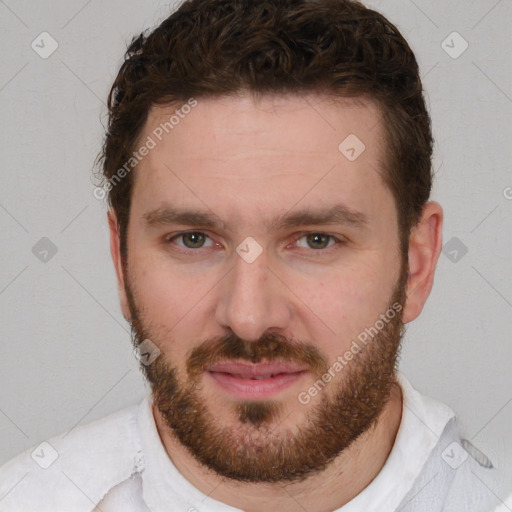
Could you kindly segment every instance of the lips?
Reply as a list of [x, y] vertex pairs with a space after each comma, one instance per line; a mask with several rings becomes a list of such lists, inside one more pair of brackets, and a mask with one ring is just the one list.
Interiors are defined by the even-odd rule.
[[207, 369], [207, 373], [218, 386], [230, 395], [240, 399], [268, 399], [298, 383], [307, 372], [307, 368], [284, 362], [278, 362], [254, 364], [238, 362], [224, 362], [213, 365]]
[[282, 362], [264, 363], [252, 364], [248, 363], [222, 362], [208, 367], [208, 371], [218, 373], [226, 373], [238, 378], [257, 380], [266, 379], [283, 374], [294, 374], [302, 372], [307, 369], [290, 363]]

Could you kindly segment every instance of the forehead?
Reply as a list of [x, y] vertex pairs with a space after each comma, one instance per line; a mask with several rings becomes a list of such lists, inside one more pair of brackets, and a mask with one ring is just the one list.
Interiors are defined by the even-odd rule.
[[185, 206], [206, 206], [210, 202], [221, 208], [238, 207], [238, 216], [243, 202], [247, 205], [242, 211], [261, 214], [267, 224], [272, 221], [271, 208], [287, 208], [300, 200], [307, 207], [308, 201], [328, 205], [334, 200], [345, 203], [353, 210], [368, 208], [370, 215], [378, 196], [389, 194], [381, 176], [383, 172], [383, 133], [379, 109], [368, 99], [335, 98], [315, 95], [269, 95], [258, 98], [246, 95], [202, 99], [176, 104], [152, 107], [139, 140], [139, 146], [151, 139], [153, 147], [137, 166], [133, 194], [134, 202], [155, 208], [160, 204], [172, 202]]
[[151, 107], [141, 138], [151, 135], [157, 138], [160, 146], [179, 146], [181, 150], [174, 155], [175, 159], [190, 159], [191, 155], [224, 158], [242, 156], [243, 151], [259, 150], [275, 151], [280, 154], [300, 155], [310, 153], [317, 155], [322, 152], [327, 156], [338, 155], [338, 144], [350, 133], [365, 139], [376, 150], [375, 144], [381, 136], [380, 111], [372, 100], [361, 98], [337, 98], [321, 95], [267, 95], [257, 98], [249, 93], [215, 98], [200, 98], [194, 101], [196, 106], [189, 109], [187, 102]]

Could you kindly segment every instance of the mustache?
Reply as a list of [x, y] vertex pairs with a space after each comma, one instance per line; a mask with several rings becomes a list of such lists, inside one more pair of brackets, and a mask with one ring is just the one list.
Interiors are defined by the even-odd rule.
[[207, 367], [222, 361], [242, 360], [254, 363], [280, 361], [299, 363], [308, 367], [316, 375], [320, 378], [328, 369], [326, 359], [314, 345], [301, 342], [290, 342], [283, 336], [277, 333], [269, 333], [264, 335], [256, 341], [245, 341], [233, 333], [229, 335], [209, 340], [192, 350], [187, 360], [187, 372], [191, 378], [197, 377], [202, 374]]

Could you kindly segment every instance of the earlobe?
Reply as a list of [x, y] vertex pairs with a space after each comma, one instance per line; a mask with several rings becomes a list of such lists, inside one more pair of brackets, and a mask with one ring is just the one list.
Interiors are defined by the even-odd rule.
[[421, 218], [417, 225], [411, 230], [408, 254], [409, 260], [408, 264], [409, 276], [407, 283], [407, 298], [403, 316], [404, 323], [408, 323], [418, 317], [431, 291], [433, 283], [436, 266], [442, 246], [442, 235], [443, 213], [441, 206], [435, 202], [429, 202], [424, 207]]
[[120, 231], [119, 226], [115, 212], [111, 208], [107, 214], [110, 234], [110, 250], [116, 274], [121, 309], [124, 317], [129, 323], [131, 320], [131, 316], [128, 304], [125, 287], [125, 281], [123, 265], [120, 246]]

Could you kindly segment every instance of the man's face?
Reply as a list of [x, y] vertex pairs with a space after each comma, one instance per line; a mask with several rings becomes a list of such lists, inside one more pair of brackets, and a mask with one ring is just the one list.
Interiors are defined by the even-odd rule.
[[[199, 99], [196, 107], [158, 141], [154, 131], [172, 115], [177, 106], [153, 108], [140, 138], [141, 144], [151, 137], [157, 144], [137, 166], [127, 235], [128, 251], [125, 287], [136, 344], [147, 338], [160, 349], [162, 355], [144, 369], [152, 385], [156, 407], [173, 433], [198, 460], [224, 476], [249, 481], [294, 480], [321, 469], [374, 423], [389, 394], [401, 331], [401, 316], [395, 304], [404, 300], [405, 273], [399, 248], [398, 222], [393, 196], [382, 180], [383, 133], [377, 108], [369, 102], [339, 100], [335, 103], [321, 97], [265, 97], [258, 102], [247, 96], [235, 98]], [[195, 212], [201, 216], [176, 219], [175, 213]], [[352, 348], [353, 357], [344, 355]]]

